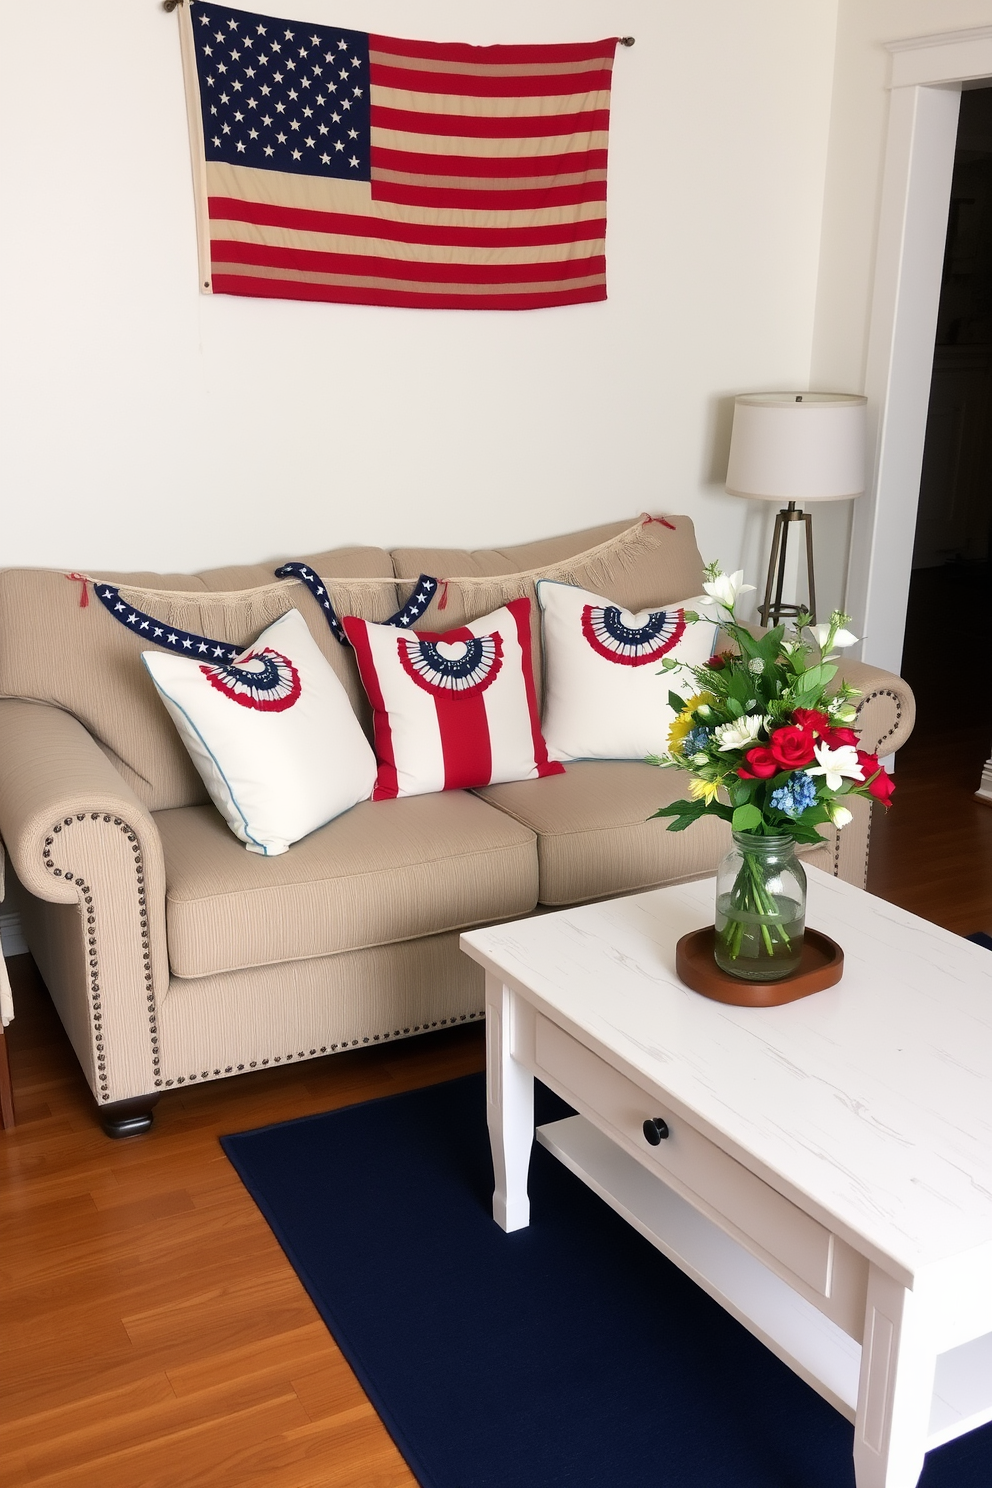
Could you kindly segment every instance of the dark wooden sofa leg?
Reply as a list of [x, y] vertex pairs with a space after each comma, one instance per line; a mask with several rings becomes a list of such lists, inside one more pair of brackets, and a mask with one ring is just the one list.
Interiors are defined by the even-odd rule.
[[113, 1138], [130, 1137], [147, 1131], [151, 1128], [153, 1119], [152, 1112], [160, 1098], [160, 1094], [152, 1094], [112, 1103], [98, 1107], [99, 1118], [106, 1136]]

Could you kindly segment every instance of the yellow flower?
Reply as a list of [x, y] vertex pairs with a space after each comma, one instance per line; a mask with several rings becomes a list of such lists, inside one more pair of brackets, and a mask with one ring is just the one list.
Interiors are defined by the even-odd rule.
[[683, 710], [675, 719], [671, 725], [668, 738], [670, 753], [680, 753], [682, 741], [695, 725], [694, 714], [696, 708], [703, 704], [711, 704], [716, 700], [712, 695], [704, 691], [692, 697], [687, 701]]
[[707, 780], [700, 777], [694, 777], [689, 784], [689, 797], [695, 800], [703, 799], [707, 805], [717, 798], [720, 787], [720, 782]]

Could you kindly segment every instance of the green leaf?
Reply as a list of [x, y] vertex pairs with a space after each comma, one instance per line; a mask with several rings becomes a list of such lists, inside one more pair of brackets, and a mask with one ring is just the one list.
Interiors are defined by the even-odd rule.
[[697, 817], [703, 814], [705, 804], [701, 801], [680, 800], [659, 808], [649, 819], [667, 816], [688, 816]]
[[735, 831], [751, 832], [762, 825], [762, 813], [754, 804], [746, 804], [737, 807], [733, 812], [732, 821], [732, 826]]
[[668, 702], [669, 706], [676, 714], [680, 714], [684, 709], [686, 705], [684, 700], [678, 695], [672, 691], [668, 692]]
[[743, 702], [735, 697], [728, 697], [727, 702], [727, 710], [731, 715], [735, 719], [742, 717], [746, 711]]

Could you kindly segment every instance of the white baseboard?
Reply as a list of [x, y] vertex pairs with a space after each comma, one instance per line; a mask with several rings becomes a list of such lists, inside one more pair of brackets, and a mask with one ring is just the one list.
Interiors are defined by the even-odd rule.
[[28, 948], [22, 929], [19, 914], [12, 912], [0, 913], [0, 945], [5, 956], [14, 956], [26, 953]]

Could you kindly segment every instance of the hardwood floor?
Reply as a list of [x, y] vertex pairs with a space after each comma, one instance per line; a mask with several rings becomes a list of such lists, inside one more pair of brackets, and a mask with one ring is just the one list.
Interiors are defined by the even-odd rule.
[[[111, 1143], [96, 1126], [91, 1099], [54, 1011], [26, 956], [11, 962], [17, 1017], [8, 1031], [18, 1125], [0, 1136], [0, 1483], [99, 1488], [415, 1488], [406, 1467], [216, 1141], [219, 1135], [421, 1085], [484, 1067], [483, 1029], [465, 1028], [165, 1095], [150, 1135]], [[925, 703], [917, 732], [898, 760], [896, 805], [874, 828], [869, 886], [875, 892], [960, 932], [992, 928], [992, 810], [972, 798], [992, 736], [991, 692], [975, 700], [975, 669], [987, 671], [992, 648], [981, 630], [969, 632], [971, 680], [926, 653], [929, 631], [923, 624], [905, 664]]]

